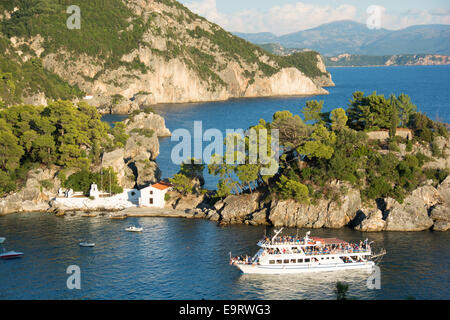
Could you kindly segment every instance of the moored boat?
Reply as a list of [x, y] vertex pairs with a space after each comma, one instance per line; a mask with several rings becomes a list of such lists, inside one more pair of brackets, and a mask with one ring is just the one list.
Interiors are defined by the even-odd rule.
[[94, 247], [95, 245], [95, 243], [82, 242], [78, 244], [82, 247]]
[[[19, 258], [25, 254], [21, 252], [11, 251], [6, 251], [5, 248], [4, 249], [2, 245], [2, 253], [0, 253], [0, 259], [12, 259]], [[1, 244], [7, 239], [2, 237], [1, 239], [0, 237], [0, 244]]]
[[310, 231], [302, 238], [290, 236], [279, 236], [283, 229], [279, 229], [272, 238], [266, 237], [258, 242], [260, 249], [253, 257], [246, 256], [236, 257], [232, 258], [230, 252], [230, 264], [236, 266], [244, 273], [265, 274], [285, 274], [311, 272], [364, 269], [372, 269], [375, 265], [375, 261], [382, 258], [386, 253], [383, 249], [379, 254], [373, 255], [371, 245], [367, 239], [358, 244], [354, 244], [335, 238], [329, 238], [309, 237]]
[[125, 229], [125, 230], [129, 232], [141, 232], [144, 230], [142, 229], [144, 228], [140, 227], [131, 226]]
[[0, 259], [12, 259], [19, 258], [24, 255], [24, 253], [12, 251], [8, 251], [10, 252], [4, 252], [0, 254]]

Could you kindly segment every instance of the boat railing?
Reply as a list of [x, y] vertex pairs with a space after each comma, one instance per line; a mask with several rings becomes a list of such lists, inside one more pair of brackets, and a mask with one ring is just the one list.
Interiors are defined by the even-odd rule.
[[323, 255], [338, 254], [342, 254], [361, 253], [371, 253], [371, 250], [369, 249], [349, 249], [345, 250], [333, 249], [335, 250], [325, 251], [307, 251], [306, 250], [305, 255]]
[[[273, 240], [275, 241], [266, 240], [262, 240], [258, 242], [258, 245], [262, 246], [263, 245], [303, 245], [305, 244], [303, 240], [287, 241], [279, 241]], [[313, 243], [308, 243], [311, 245], [313, 245]]]
[[335, 250], [323, 251], [303, 251], [299, 250], [279, 251], [272, 252], [268, 251], [265, 251], [265, 254], [271, 255], [276, 255], [295, 254], [299, 254], [303, 253], [308, 256], [317, 255], [324, 255], [343, 254], [362, 253], [366, 253], [370, 254], [371, 253], [371, 249], [355, 249], [343, 250], [333, 249]]

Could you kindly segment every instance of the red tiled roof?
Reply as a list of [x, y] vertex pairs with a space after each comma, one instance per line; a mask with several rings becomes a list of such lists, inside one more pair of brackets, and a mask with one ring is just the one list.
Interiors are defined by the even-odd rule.
[[164, 190], [169, 188], [172, 186], [164, 182], [158, 182], [160, 183], [153, 184], [152, 187], [160, 190]]

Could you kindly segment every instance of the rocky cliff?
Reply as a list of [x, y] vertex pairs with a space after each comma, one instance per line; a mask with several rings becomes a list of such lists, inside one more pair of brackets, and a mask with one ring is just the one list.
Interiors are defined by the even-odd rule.
[[[108, 7], [102, 12], [94, 12], [95, 6], [80, 5], [84, 23], [79, 31], [68, 30], [64, 23], [67, 15], [60, 16], [64, 8], [60, 4], [41, 12], [38, 6], [18, 4], [16, 11], [4, 16], [3, 23], [9, 35], [10, 50], [18, 52], [22, 62], [36, 57], [41, 59], [45, 69], [79, 88], [89, 96], [89, 103], [97, 106], [102, 112], [127, 113], [138, 105], [226, 100], [230, 98], [296, 95], [315, 95], [328, 93], [320, 86], [333, 84], [319, 55], [302, 60], [300, 64], [292, 63], [284, 58], [275, 56], [225, 31], [218, 26], [193, 13], [176, 1], [170, 0], [135, 0], [129, 1], [113, 0], [116, 11], [120, 8], [120, 17], [109, 17]], [[48, 19], [60, 33], [44, 26], [39, 30], [37, 17], [26, 13], [38, 12], [42, 19]], [[25, 99], [42, 103], [44, 92], [36, 92]], [[117, 27], [112, 27], [103, 21], [112, 18], [117, 19]], [[13, 27], [14, 23], [23, 26], [27, 31]], [[87, 41], [86, 48], [75, 41]], [[60, 41], [54, 39], [62, 36], [68, 38]], [[90, 24], [97, 25], [95, 29], [89, 30]], [[92, 35], [96, 42], [89, 37], [89, 33], [97, 33]], [[101, 34], [102, 27], [109, 34]], [[36, 26], [28, 31], [28, 25]], [[96, 47], [103, 52], [94, 52]], [[85, 20], [96, 18], [89, 23]]]
[[175, 193], [171, 193], [171, 199], [167, 204], [167, 208], [183, 210], [191, 214], [193, 218], [199, 218], [217, 221], [222, 225], [237, 224], [262, 225], [272, 225], [278, 227], [305, 228], [329, 228], [336, 229], [348, 226], [356, 230], [366, 232], [393, 231], [422, 231], [430, 229], [437, 231], [450, 231], [450, 177], [449, 177], [436, 188], [430, 185], [420, 187], [412, 192], [401, 204], [391, 198], [381, 199], [370, 204], [362, 204], [359, 190], [350, 188], [347, 194], [343, 194], [336, 200], [320, 200], [314, 204], [303, 204], [290, 200], [279, 200], [267, 201], [267, 194], [256, 192], [251, 194], [231, 195], [212, 206], [208, 204], [208, 200], [205, 195], [197, 196], [184, 196]]
[[142, 112], [124, 121], [125, 131], [129, 136], [124, 147], [104, 154], [102, 158], [102, 167], [112, 167], [118, 174], [119, 181], [122, 187], [127, 188], [140, 188], [145, 187], [160, 180], [161, 176], [161, 172], [155, 161], [159, 154], [159, 137], [166, 137], [171, 135], [171, 132], [166, 128], [164, 118], [154, 113], [148, 113]]

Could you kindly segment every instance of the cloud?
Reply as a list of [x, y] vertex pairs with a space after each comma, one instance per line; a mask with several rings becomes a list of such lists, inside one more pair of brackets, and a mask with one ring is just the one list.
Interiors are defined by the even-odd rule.
[[446, 9], [423, 10], [415, 9], [411, 9], [396, 15], [390, 14], [388, 10], [385, 10], [382, 17], [382, 27], [388, 29], [397, 30], [405, 28], [411, 26], [415, 25], [430, 24], [450, 24], [450, 11]]
[[217, 8], [216, 0], [205, 0], [187, 3], [185, 4], [189, 9], [198, 14], [203, 16], [209, 20], [218, 24], [229, 31], [250, 32], [271, 32], [277, 34], [283, 34], [315, 27], [321, 24], [338, 20], [351, 19], [355, 19], [356, 9], [353, 5], [344, 4], [334, 8], [330, 6], [321, 6], [313, 4], [308, 4], [301, 2], [272, 7], [267, 12], [263, 12], [256, 10], [244, 10], [228, 15], [220, 13]]
[[[324, 5], [302, 2], [274, 6], [266, 11], [261, 11], [257, 9], [247, 10], [242, 10], [229, 14], [220, 13], [217, 7], [216, 0], [196, 0], [185, 4], [189, 9], [213, 22], [217, 23], [228, 31], [253, 33], [258, 32], [270, 32], [279, 35], [295, 32], [316, 27], [322, 24], [340, 20], [353, 20], [365, 24], [369, 16], [366, 10], [357, 9], [355, 6], [348, 4], [342, 4], [338, 6]], [[388, 29], [399, 29], [418, 24], [450, 24], [450, 13], [448, 9], [439, 9], [427, 10], [411, 9], [407, 11], [395, 14], [390, 12], [387, 8], [382, 7], [382, 14], [381, 27]]]

